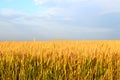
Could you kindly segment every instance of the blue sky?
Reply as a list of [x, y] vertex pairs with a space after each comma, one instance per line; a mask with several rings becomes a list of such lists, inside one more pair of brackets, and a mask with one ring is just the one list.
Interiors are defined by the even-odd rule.
[[120, 0], [0, 0], [0, 39], [1, 41], [6, 40], [34, 40], [32, 39], [41, 40], [55, 40], [59, 39], [64, 40], [113, 40], [120, 39], [120, 4]]

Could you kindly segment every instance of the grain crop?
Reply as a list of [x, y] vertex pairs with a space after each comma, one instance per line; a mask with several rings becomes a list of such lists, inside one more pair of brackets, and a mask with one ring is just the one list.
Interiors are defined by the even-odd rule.
[[96, 41], [38, 41], [18, 42], [0, 42], [0, 80], [120, 80], [120, 41], [118, 40], [103, 40], [105, 41], [100, 40]]

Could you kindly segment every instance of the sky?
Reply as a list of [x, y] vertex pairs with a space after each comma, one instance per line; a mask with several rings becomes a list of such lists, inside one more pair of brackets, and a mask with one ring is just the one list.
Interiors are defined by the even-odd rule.
[[120, 38], [120, 0], [0, 0], [0, 41], [10, 40], [14, 41], [18, 40], [22, 41], [31, 40], [79, 40], [119, 40]]

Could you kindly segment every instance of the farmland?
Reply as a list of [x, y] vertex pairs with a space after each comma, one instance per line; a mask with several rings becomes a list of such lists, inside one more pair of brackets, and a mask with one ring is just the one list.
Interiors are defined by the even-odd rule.
[[118, 40], [108, 40], [101, 41], [98, 40], [94, 41], [41, 41], [21, 42], [0, 42], [0, 80], [120, 80], [120, 41]]

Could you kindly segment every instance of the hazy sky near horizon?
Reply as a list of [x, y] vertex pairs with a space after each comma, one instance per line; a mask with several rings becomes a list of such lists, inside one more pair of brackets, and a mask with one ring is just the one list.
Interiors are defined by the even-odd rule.
[[106, 40], [120, 39], [120, 0], [0, 0], [0, 41], [3, 40], [33, 40], [34, 38], [37, 40], [54, 40], [58, 39], [67, 40], [97, 40], [102, 39]]

